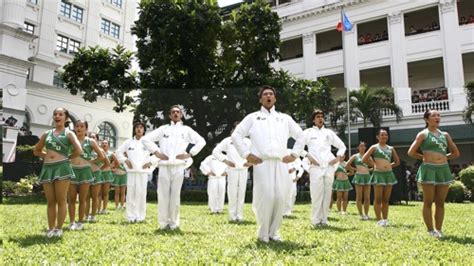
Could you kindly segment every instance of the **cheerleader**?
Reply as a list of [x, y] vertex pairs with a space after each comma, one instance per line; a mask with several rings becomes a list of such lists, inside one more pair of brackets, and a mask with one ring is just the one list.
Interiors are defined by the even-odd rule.
[[[86, 210], [87, 222], [96, 222], [96, 215], [99, 208], [100, 202], [100, 194], [102, 186], [104, 182], [102, 175], [101, 167], [111, 164], [100, 146], [98, 151], [92, 151], [91, 156], [91, 166], [94, 178], [94, 181], [91, 185], [89, 191], [89, 196], [87, 202]], [[96, 133], [90, 132], [89, 137], [97, 143], [99, 141], [99, 137]], [[92, 204], [89, 202], [92, 201]]]
[[[363, 156], [362, 161], [371, 167], [373, 166], [374, 170], [370, 181], [374, 186], [374, 209], [377, 220], [377, 226], [385, 227], [389, 225], [388, 218], [389, 201], [392, 190], [392, 186], [398, 182], [392, 170], [392, 169], [400, 164], [399, 157], [394, 147], [387, 145], [388, 137], [389, 137], [388, 132], [384, 129], [379, 129], [376, 136], [378, 143], [371, 146], [367, 152]], [[374, 159], [373, 163], [370, 159], [372, 155]]]
[[44, 162], [39, 178], [39, 181], [43, 186], [47, 202], [48, 230], [45, 237], [61, 237], [63, 233], [62, 227], [65, 219], [67, 210], [66, 200], [70, 179], [76, 178], [70, 163], [70, 159], [74, 159], [80, 156], [82, 149], [80, 144], [75, 134], [67, 128], [69, 123], [70, 116], [68, 111], [64, 108], [56, 108], [53, 113], [55, 128], [47, 131], [43, 133], [39, 141], [35, 146], [34, 151], [34, 155], [42, 158]]
[[335, 180], [333, 184], [333, 189], [336, 193], [337, 200], [336, 203], [337, 209], [342, 215], [346, 215], [347, 213], [348, 197], [349, 191], [353, 189], [349, 181], [347, 172], [346, 171], [344, 166], [345, 164], [343, 160], [342, 161], [338, 166], [335, 173]]
[[[417, 172], [417, 181], [421, 184], [423, 191], [423, 218], [429, 234], [434, 237], [439, 238], [443, 236], [442, 231], [445, 210], [444, 209], [444, 203], [449, 190], [449, 184], [454, 181], [447, 161], [460, 157], [460, 153], [457, 147], [448, 133], [440, 131], [439, 127], [441, 116], [439, 112], [434, 110], [427, 110], [424, 114], [424, 118], [426, 125], [425, 129], [418, 133], [415, 140], [410, 147], [408, 151], [408, 155], [423, 162]], [[433, 222], [432, 205], [434, 201], [435, 205], [434, 226]], [[417, 152], [420, 149], [422, 153]]]
[[113, 184], [114, 188], [114, 199], [116, 210], [120, 210], [125, 208], [125, 197], [127, 186], [127, 174], [125, 166], [121, 163], [117, 161], [114, 161], [112, 171], [114, 176], [114, 180]]
[[[361, 220], [369, 220], [368, 212], [370, 205], [370, 192], [371, 188], [370, 183], [370, 176], [369, 169], [368, 165], [362, 162], [362, 158], [366, 151], [366, 146], [365, 142], [360, 142], [358, 148], [358, 153], [353, 155], [347, 163], [346, 170], [352, 171], [356, 171], [353, 182], [356, 188], [356, 201], [357, 207]], [[351, 166], [354, 164], [355, 168]], [[368, 159], [371, 160], [371, 158]]]
[[[112, 162], [117, 160], [113, 152], [109, 150], [109, 144], [108, 140], [102, 140], [101, 146], [110, 164], [105, 164], [101, 167], [101, 171], [103, 183], [101, 185], [101, 192], [100, 190], [101, 195], [102, 209], [97, 213], [102, 214], [107, 214], [107, 207], [109, 199], [109, 195], [110, 187], [114, 180], [114, 176], [112, 170]], [[99, 203], [99, 208], [101, 207]]]
[[[84, 221], [87, 202], [87, 195], [89, 191], [90, 185], [94, 182], [94, 178], [91, 165], [92, 155], [92, 151], [100, 152], [99, 146], [94, 140], [87, 137], [88, 124], [87, 121], [78, 120], [75, 124], [74, 130], [82, 148], [83, 152], [80, 157], [72, 159], [71, 162], [72, 168], [76, 177], [69, 185], [69, 200], [68, 204], [70, 221], [69, 230], [82, 230]], [[79, 192], [79, 222], [75, 222], [76, 203], [77, 195]], [[103, 156], [98, 159], [103, 159]]]

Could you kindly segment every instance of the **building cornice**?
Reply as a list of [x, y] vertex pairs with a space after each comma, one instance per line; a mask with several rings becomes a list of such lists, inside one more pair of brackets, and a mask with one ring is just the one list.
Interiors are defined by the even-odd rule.
[[0, 34], [5, 34], [27, 42], [31, 42], [39, 36], [34, 35], [23, 30], [23, 28], [18, 28], [12, 27], [3, 23], [1, 23], [0, 26]]
[[301, 12], [282, 17], [280, 19], [281, 23], [290, 22], [315, 16], [320, 14], [329, 12], [340, 9], [340, 8], [345, 7], [351, 6], [363, 3], [369, 1], [367, 0], [342, 0], [341, 2], [325, 5], [315, 8]]
[[0, 62], [5, 63], [6, 63], [6, 65], [10, 67], [12, 66], [28, 68], [35, 65], [35, 64], [36, 63], [25, 60], [20, 59], [3, 54], [0, 53]]

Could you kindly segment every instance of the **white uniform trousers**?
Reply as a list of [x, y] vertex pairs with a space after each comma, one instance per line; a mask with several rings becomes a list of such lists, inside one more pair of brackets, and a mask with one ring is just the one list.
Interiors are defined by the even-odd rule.
[[183, 182], [185, 165], [159, 165], [158, 182], [158, 221], [160, 228], [164, 228], [168, 226], [173, 227], [179, 227], [179, 217], [180, 195], [181, 189]]
[[294, 178], [296, 178], [296, 175], [291, 174], [289, 175], [291, 184], [289, 187], [288, 192], [285, 209], [284, 214], [286, 216], [288, 216], [292, 214], [292, 211], [295, 204], [297, 193], [297, 182], [293, 182]]
[[146, 201], [147, 189], [148, 175], [147, 173], [133, 172], [127, 172], [127, 182], [126, 205], [126, 213], [128, 221], [144, 221], [146, 216]]
[[244, 216], [243, 211], [245, 201], [247, 181], [248, 175], [248, 169], [237, 169], [231, 168], [228, 170], [227, 185], [227, 189], [229, 209], [229, 220], [243, 220]]
[[225, 191], [226, 181], [225, 176], [215, 176], [208, 179], [208, 205], [212, 213], [220, 212], [223, 212], [225, 199]]
[[282, 223], [286, 196], [286, 190], [291, 185], [288, 176], [288, 165], [283, 163], [278, 159], [269, 159], [260, 164], [254, 166], [253, 204], [253, 210], [256, 216], [258, 229], [257, 234], [258, 238], [262, 239], [266, 238], [279, 236], [279, 229]]
[[334, 180], [334, 176], [337, 165], [336, 167], [332, 166], [322, 167], [311, 167], [309, 171], [310, 175], [310, 190], [312, 206], [311, 223], [314, 225], [321, 223], [327, 223], [332, 194], [332, 188]]

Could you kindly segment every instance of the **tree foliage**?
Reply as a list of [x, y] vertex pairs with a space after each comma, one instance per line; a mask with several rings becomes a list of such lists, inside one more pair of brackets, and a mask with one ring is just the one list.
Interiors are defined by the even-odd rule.
[[71, 94], [76, 95], [79, 91], [85, 101], [95, 102], [99, 96], [109, 95], [116, 103], [114, 110], [118, 112], [124, 111], [133, 101], [129, 93], [137, 87], [137, 83], [135, 75], [130, 71], [131, 65], [132, 53], [119, 45], [111, 51], [109, 49], [98, 47], [80, 48], [72, 61], [64, 66], [64, 72], [62, 75], [64, 82], [65, 88], [69, 90]]

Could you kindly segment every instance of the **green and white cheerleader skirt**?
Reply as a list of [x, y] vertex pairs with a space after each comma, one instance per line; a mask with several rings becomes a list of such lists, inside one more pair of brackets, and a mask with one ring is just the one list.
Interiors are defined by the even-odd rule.
[[127, 175], [126, 173], [121, 175], [114, 174], [114, 179], [113, 186], [126, 186], [127, 184]]
[[56, 180], [70, 179], [74, 179], [75, 175], [68, 159], [60, 161], [55, 162], [47, 163], [43, 164], [41, 172], [39, 176], [39, 182], [42, 183], [48, 183], [53, 182]]
[[105, 170], [107, 171], [102, 171], [102, 175], [103, 183], [113, 183], [114, 181], [114, 176], [111, 170]]
[[367, 173], [367, 174], [356, 173], [352, 181], [353, 184], [358, 185], [370, 185], [371, 183], [371, 178], [370, 174]]
[[96, 185], [96, 184], [100, 184], [104, 183], [104, 181], [102, 175], [102, 171], [99, 169], [93, 172], [94, 181], [93, 184]]
[[394, 171], [374, 171], [371, 178], [371, 184], [376, 185], [394, 185], [398, 183], [397, 179], [393, 172]]
[[92, 168], [88, 165], [80, 167], [73, 166], [72, 168], [76, 177], [75, 179], [70, 182], [73, 184], [84, 184], [89, 183], [89, 184], [94, 182], [94, 177], [92, 172]]
[[434, 164], [428, 164], [422, 163], [419, 168], [417, 174], [417, 182], [424, 184], [445, 185], [454, 182], [450, 169], [448, 164], [442, 164], [438, 165]]
[[335, 179], [333, 185], [333, 190], [336, 191], [349, 191], [353, 189], [351, 185], [349, 180], [348, 179], [344, 180], [339, 180]]

